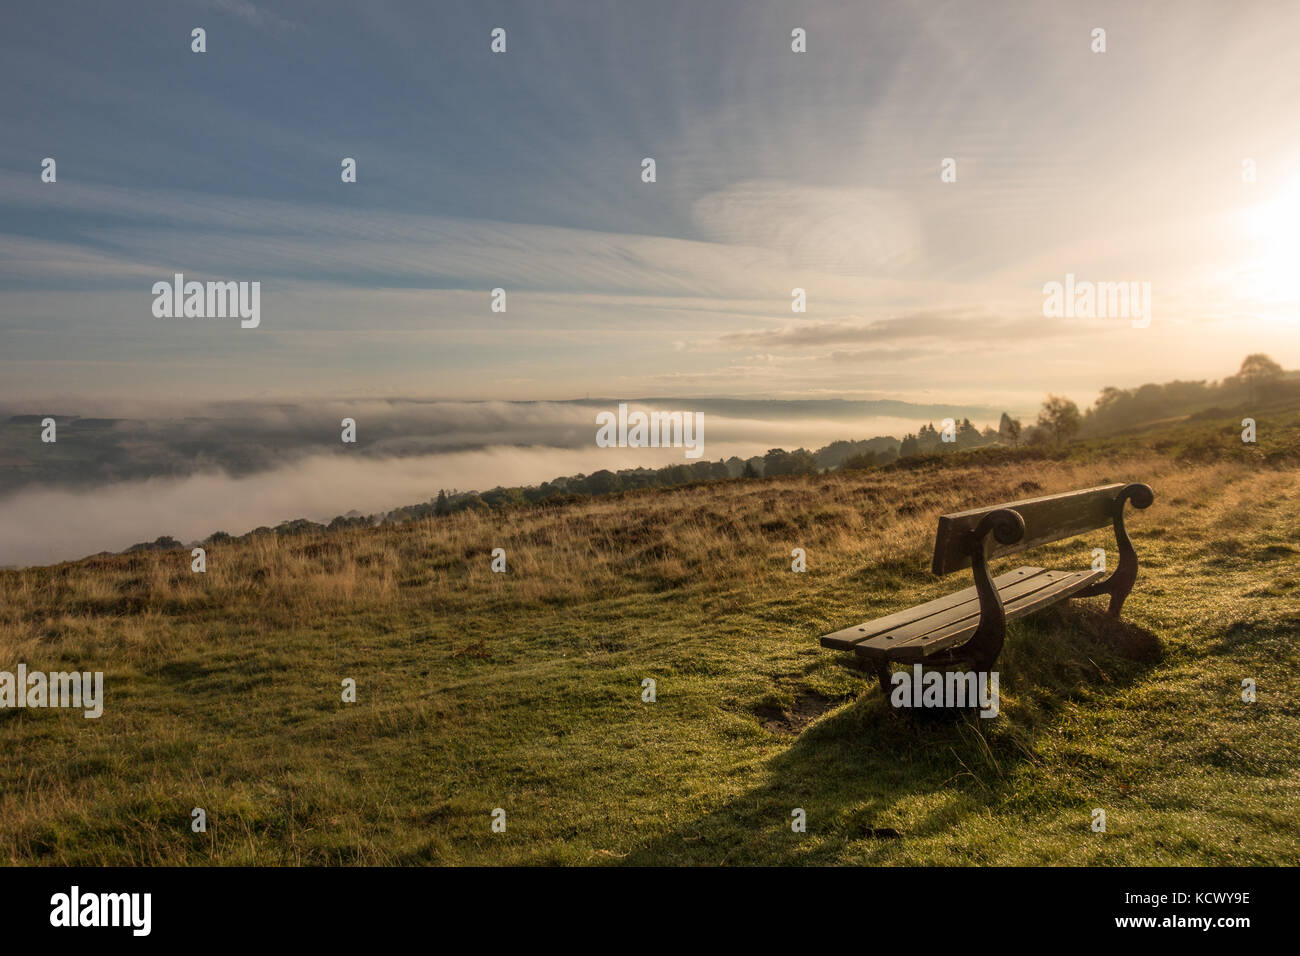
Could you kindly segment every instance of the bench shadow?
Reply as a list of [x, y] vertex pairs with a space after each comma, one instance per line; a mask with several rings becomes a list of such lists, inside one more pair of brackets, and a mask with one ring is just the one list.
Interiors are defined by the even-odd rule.
[[[1067, 603], [1012, 625], [999, 667], [1003, 700], [1001, 716], [985, 721], [969, 710], [902, 711], [891, 707], [872, 679], [854, 701], [816, 720], [763, 766], [757, 785], [749, 775], [746, 786], [722, 806], [632, 850], [620, 862], [624, 865], [769, 865], [774, 861], [816, 865], [842, 862], [846, 845], [855, 843], [854, 857], [887, 862], [900, 840], [944, 834], [962, 815], [985, 808], [996, 809], [1011, 793], [1009, 781], [1018, 766], [1034, 762], [1033, 741], [1056, 720], [1060, 708], [1085, 687], [1095, 695], [1139, 681], [1162, 657], [1158, 636], [1132, 623], [1113, 620], [1095, 609]], [[791, 829], [792, 811], [799, 807], [806, 812], [808, 831], [821, 839], [805, 840]], [[907, 823], [892, 809], [905, 802]], [[952, 864], [978, 862], [954, 856]], [[850, 666], [843, 658], [830, 666]]]

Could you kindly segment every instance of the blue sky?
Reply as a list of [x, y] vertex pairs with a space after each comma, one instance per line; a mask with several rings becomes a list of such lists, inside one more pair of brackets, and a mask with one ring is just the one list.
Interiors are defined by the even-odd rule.
[[[1300, 366], [1296, 319], [1300, 246], [1300, 66], [1292, 48], [1300, 18], [1295, 4], [1199, 4], [775, 3], [250, 3], [215, 0], [159, 4], [43, 3], [5, 14], [0, 50], [0, 402], [35, 408], [56, 398], [87, 414], [93, 400], [398, 395], [486, 398], [681, 395], [893, 397], [1027, 407], [1051, 389], [1089, 399], [1101, 384], [1226, 375], [1251, 350]], [[190, 278], [262, 282], [262, 326], [153, 318], [150, 287], [178, 271]], [[1042, 286], [1069, 273], [1101, 281], [1151, 281], [1153, 324], [1044, 318]], [[340, 183], [341, 158], [357, 158], [358, 183]], [[491, 288], [507, 289], [508, 313], [489, 312]], [[957, 158], [958, 182], [940, 182], [940, 159]], [[807, 289], [808, 313], [790, 312], [793, 287]], [[190, 30], [207, 29], [207, 53], [190, 52]], [[1107, 53], [1090, 51], [1090, 30], [1107, 29]], [[507, 53], [489, 51], [492, 28], [507, 30]], [[655, 157], [658, 182], [640, 182], [640, 161]], [[56, 158], [58, 182], [40, 182], [43, 157]], [[806, 29], [808, 53], [790, 51], [792, 28]], [[1241, 181], [1245, 157], [1257, 162], [1257, 182]]]

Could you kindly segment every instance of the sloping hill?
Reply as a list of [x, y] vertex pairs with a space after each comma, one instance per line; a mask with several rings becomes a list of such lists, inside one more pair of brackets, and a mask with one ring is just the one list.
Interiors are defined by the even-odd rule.
[[[1259, 447], [1242, 447], [1235, 412], [1048, 452], [995, 449], [826, 476], [723, 482], [543, 507], [460, 513], [396, 526], [283, 536], [262, 533], [211, 547], [206, 574], [191, 573], [188, 551], [142, 552], [0, 574], [0, 670], [104, 670], [107, 702], [97, 721], [63, 710], [0, 710], [0, 853], [12, 863], [1194, 863], [1295, 863], [1300, 856], [1300, 467], [1300, 409], [1261, 412]], [[968, 506], [1128, 479], [1151, 483], [1157, 503], [1129, 521], [1143, 569], [1120, 629], [1105, 627], [1095, 598], [1014, 624], [1002, 662], [1001, 717], [915, 720], [893, 713], [868, 678], [816, 644], [818, 634], [966, 585], [927, 574], [936, 515]], [[1081, 567], [1114, 537], [1104, 530], [1033, 552], [1045, 566]], [[808, 572], [790, 571], [792, 548], [807, 549]], [[1107, 833], [1090, 831], [1092, 808], [1107, 809]], [[807, 833], [790, 832], [791, 809], [807, 811]], [[1242, 678], [1258, 682], [1258, 702], [1241, 702]], [[490, 572], [492, 549], [505, 549], [508, 572]], [[191, 831], [192, 808], [206, 810], [207, 832]], [[357, 702], [341, 701], [343, 680], [356, 680]], [[506, 832], [491, 831], [493, 809], [506, 810]], [[655, 680], [656, 702], [642, 702], [644, 679]]]

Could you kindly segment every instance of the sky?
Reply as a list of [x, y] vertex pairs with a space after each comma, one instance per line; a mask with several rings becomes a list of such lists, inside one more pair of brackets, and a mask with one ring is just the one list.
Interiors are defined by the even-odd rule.
[[[6, 12], [0, 50], [0, 403], [15, 410], [94, 414], [97, 401], [167, 402], [404, 396], [504, 400], [669, 396], [900, 398], [1032, 409], [1049, 390], [1089, 403], [1101, 386], [1230, 375], [1247, 353], [1264, 350], [1288, 368], [1300, 367], [1300, 63], [1298, 3], [676, 2], [265, 3], [236, 0], [117, 4], [51, 1]], [[261, 282], [261, 323], [153, 316], [154, 282], [186, 279]], [[1151, 320], [1044, 316], [1044, 283], [1080, 280], [1151, 282]], [[357, 160], [357, 182], [340, 181], [343, 158]], [[492, 288], [506, 289], [506, 312], [491, 312]], [[193, 28], [206, 30], [206, 53], [191, 52]], [[41, 181], [43, 158], [56, 159], [56, 182]], [[506, 52], [491, 51], [492, 29], [506, 30]], [[791, 311], [794, 288], [806, 290], [807, 312]], [[793, 29], [806, 30], [806, 52], [791, 51]], [[645, 157], [656, 160], [656, 182], [641, 181]], [[1105, 29], [1106, 52], [1092, 52], [1094, 28]], [[940, 179], [947, 157], [956, 160], [956, 182]]]

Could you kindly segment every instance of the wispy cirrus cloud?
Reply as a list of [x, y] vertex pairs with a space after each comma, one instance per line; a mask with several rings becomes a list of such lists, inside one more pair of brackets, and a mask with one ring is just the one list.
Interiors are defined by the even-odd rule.
[[811, 348], [832, 345], [866, 345], [909, 341], [932, 340], [954, 344], [983, 340], [1034, 340], [1074, 334], [1076, 330], [1058, 322], [1047, 322], [1041, 315], [1012, 319], [970, 311], [955, 313], [922, 312], [866, 322], [850, 320], [792, 323], [769, 329], [737, 331], [720, 336], [723, 343], [759, 347]]

